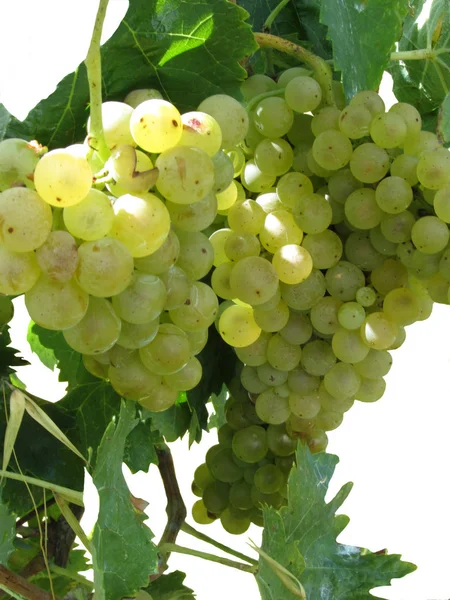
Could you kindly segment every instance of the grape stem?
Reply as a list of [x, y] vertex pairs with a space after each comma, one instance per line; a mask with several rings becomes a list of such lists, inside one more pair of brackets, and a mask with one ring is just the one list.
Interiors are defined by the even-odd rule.
[[271, 27], [279, 14], [283, 9], [292, 0], [281, 0], [281, 1], [272, 11], [267, 18], [263, 26], [263, 31], [267, 33], [270, 32]]
[[16, 597], [20, 597], [29, 600], [53, 600], [52, 595], [41, 588], [30, 582], [20, 575], [11, 571], [0, 564], [0, 588], [12, 594]]
[[402, 51], [392, 52], [390, 56], [391, 61], [395, 61], [418, 60], [425, 60], [429, 59], [432, 60], [437, 56], [438, 52], [432, 49], [418, 49], [420, 50]]
[[334, 107], [335, 103], [332, 86], [332, 71], [327, 62], [323, 59], [304, 48], [285, 39], [266, 33], [254, 33], [255, 40], [261, 48], [271, 48], [279, 51], [283, 53], [294, 57], [310, 66], [313, 70], [316, 78], [322, 88], [325, 103]]
[[101, 57], [100, 48], [103, 25], [109, 0], [100, 0], [90, 45], [85, 62], [88, 77], [90, 96], [90, 123], [88, 135], [89, 146], [94, 147], [101, 159], [105, 162], [110, 157], [110, 152], [105, 140], [102, 117], [102, 86]]
[[279, 88], [281, 89], [274, 90], [260, 94], [254, 97], [248, 102], [247, 107], [247, 111], [250, 112], [263, 100], [266, 98], [276, 96], [281, 96], [285, 93], [285, 88]]
[[176, 544], [166, 543], [159, 547], [160, 551], [169, 553], [172, 552], [188, 555], [195, 556], [209, 561], [214, 562], [246, 572], [253, 574], [257, 573], [257, 567], [253, 565], [244, 564], [226, 558], [211, 554], [180, 546]]
[[198, 531], [191, 526], [185, 522], [181, 528], [182, 531], [200, 540], [210, 544], [221, 550], [225, 552], [249, 563], [256, 566], [258, 563], [258, 561], [222, 544], [221, 543]]

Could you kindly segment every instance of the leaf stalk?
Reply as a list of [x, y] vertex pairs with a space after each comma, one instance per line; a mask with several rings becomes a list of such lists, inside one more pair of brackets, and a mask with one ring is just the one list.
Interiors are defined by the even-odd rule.
[[257, 567], [252, 565], [243, 564], [226, 558], [185, 547], [169, 543], [165, 543], [159, 547], [161, 551], [170, 553], [173, 552], [198, 557], [209, 561], [214, 562], [246, 572], [253, 574], [257, 573]]

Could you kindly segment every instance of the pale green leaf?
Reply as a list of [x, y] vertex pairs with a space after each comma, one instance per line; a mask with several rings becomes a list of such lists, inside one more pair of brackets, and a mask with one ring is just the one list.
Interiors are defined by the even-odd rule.
[[6, 470], [8, 466], [14, 447], [23, 417], [25, 409], [25, 396], [18, 390], [16, 390], [11, 393], [9, 402], [10, 410], [8, 417], [7, 425], [4, 438], [4, 445], [3, 454], [2, 469]]

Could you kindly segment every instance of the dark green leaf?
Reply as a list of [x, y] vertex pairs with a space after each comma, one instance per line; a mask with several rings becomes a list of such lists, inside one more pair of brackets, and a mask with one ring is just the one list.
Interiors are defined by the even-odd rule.
[[151, 426], [153, 431], [157, 431], [164, 437], [167, 442], [172, 442], [183, 437], [186, 432], [189, 428], [191, 419], [191, 413], [187, 403], [177, 403], [163, 412], [153, 413], [145, 410], [143, 413], [145, 417], [151, 417]]
[[11, 367], [16, 366], [23, 366], [29, 363], [17, 355], [17, 350], [9, 346], [11, 342], [8, 325], [4, 325], [0, 327], [0, 377], [3, 377], [14, 372]]
[[[265, 552], [293, 574], [303, 584], [308, 600], [339, 599], [370, 600], [375, 597], [368, 592], [373, 588], [390, 584], [391, 579], [402, 577], [416, 569], [415, 565], [400, 560], [399, 555], [378, 554], [356, 547], [337, 543], [336, 538], [348, 523], [348, 518], [342, 515], [336, 517], [336, 512], [342, 504], [350, 491], [351, 483], [344, 486], [332, 501], [327, 504], [324, 499], [338, 460], [336, 456], [324, 452], [312, 455], [306, 445], [299, 444], [297, 452], [297, 466], [291, 471], [288, 489], [288, 506], [277, 511], [268, 507], [263, 508], [265, 524], [262, 547]], [[261, 558], [257, 579], [263, 600], [294, 600], [295, 596], [287, 590], [264, 558]]]
[[446, 95], [446, 96], [441, 106], [437, 122], [438, 135], [439, 135], [443, 142], [450, 142], [450, 93]]
[[[238, 62], [257, 49], [250, 27], [244, 21], [247, 15], [243, 9], [225, 0], [198, 0], [194, 3], [189, 0], [134, 0], [119, 28], [102, 48], [102, 75], [104, 86], [104, 100], [122, 100], [128, 92], [137, 88], [156, 87], [182, 111], [195, 109], [206, 96], [218, 93], [225, 93], [240, 97], [239, 86], [246, 73]], [[24, 122], [0, 113], [0, 134], [3, 128], [5, 137], [18, 137], [37, 140], [50, 147], [60, 147], [85, 139], [89, 97], [85, 68], [82, 63], [77, 71], [62, 80], [54, 93], [35, 107]]]
[[433, 0], [428, 17], [429, 2], [425, 0], [411, 0], [410, 9], [403, 26], [403, 35], [399, 42], [398, 51], [405, 51], [429, 49], [434, 51], [434, 58], [426, 60], [416, 60], [394, 61], [390, 64], [389, 68], [394, 80], [394, 93], [399, 100], [413, 104], [422, 114], [437, 109], [444, 99], [450, 86], [450, 6], [447, 0]]
[[143, 516], [136, 511], [130, 501], [130, 493], [122, 473], [122, 465], [127, 437], [137, 424], [135, 403], [122, 401], [119, 420], [110, 423], [104, 435], [98, 451], [98, 461], [92, 478], [99, 494], [100, 508], [92, 539], [95, 588], [100, 600], [119, 600], [125, 596], [134, 596], [139, 589], [147, 585], [149, 575], [158, 572], [158, 555], [156, 546], [152, 542], [153, 534], [143, 522]]
[[150, 421], [141, 421], [131, 432], [127, 438], [125, 448], [124, 461], [132, 472], [135, 473], [141, 470], [145, 472], [149, 470], [150, 464], [158, 464], [158, 459], [154, 444], [157, 440], [157, 434], [151, 430]]
[[14, 541], [16, 534], [16, 517], [8, 510], [7, 506], [0, 501], [0, 565], [6, 566], [8, 561], [9, 556], [14, 552]]
[[224, 424], [226, 423], [225, 410], [225, 404], [227, 399], [228, 391], [227, 387], [224, 384], [219, 394], [212, 394], [211, 399], [215, 412], [211, 416], [209, 420], [208, 427], [209, 431], [210, 430], [215, 427], [218, 429]]
[[163, 575], [157, 579], [149, 586], [145, 590], [150, 596], [151, 600], [195, 600], [194, 591], [182, 584], [186, 576], [185, 574], [179, 571], [176, 571], [166, 575]]
[[383, 73], [387, 66], [395, 43], [400, 38], [403, 20], [408, 10], [408, 0], [363, 0], [352, 2], [345, 0], [322, 0], [321, 21], [328, 26], [328, 34], [333, 44], [333, 53], [335, 64], [335, 69], [342, 71], [342, 80], [348, 100], [356, 93], [363, 90], [376, 90], [380, 83]]

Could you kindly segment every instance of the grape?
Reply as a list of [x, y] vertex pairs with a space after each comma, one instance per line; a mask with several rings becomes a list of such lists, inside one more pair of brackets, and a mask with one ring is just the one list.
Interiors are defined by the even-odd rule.
[[411, 232], [411, 237], [412, 241], [418, 250], [425, 254], [436, 254], [445, 249], [449, 241], [450, 234], [447, 224], [435, 216], [427, 216], [421, 218], [414, 223]]
[[277, 195], [281, 202], [291, 209], [295, 208], [299, 196], [313, 194], [313, 186], [311, 181], [305, 174], [294, 172], [290, 172], [278, 179], [277, 186]]
[[25, 295], [25, 301], [28, 312], [32, 320], [37, 324], [44, 328], [58, 331], [70, 328], [79, 323], [86, 313], [88, 308], [89, 298], [88, 294], [80, 288], [74, 280], [63, 282], [49, 280], [43, 275], [33, 287]]
[[324, 376], [324, 385], [326, 389], [331, 395], [337, 399], [340, 399], [352, 397], [357, 393], [361, 383], [361, 378], [355, 370], [352, 365], [341, 362], [331, 368]]
[[376, 189], [376, 201], [379, 207], [385, 212], [393, 214], [400, 213], [408, 208], [413, 198], [413, 193], [411, 187], [406, 180], [396, 176], [392, 176], [384, 179], [379, 183]]
[[83, 354], [91, 355], [103, 353], [112, 348], [117, 341], [120, 334], [121, 322], [119, 318], [116, 314], [110, 302], [102, 298], [90, 297], [87, 311], [82, 319], [75, 326], [63, 331], [63, 335], [68, 345], [75, 350]]
[[202, 329], [195, 331], [187, 331], [188, 338], [190, 343], [191, 353], [194, 356], [198, 355], [205, 347], [208, 340], [208, 328], [204, 328], [206, 329]]
[[285, 98], [286, 102], [292, 110], [301, 113], [311, 112], [318, 107], [322, 99], [322, 91], [318, 82], [313, 78], [300, 75], [292, 79], [286, 84], [285, 93]]
[[[269, 261], [261, 257], [248, 257], [241, 260], [236, 264], [231, 273], [230, 280], [231, 289], [236, 297], [245, 302], [254, 306], [264, 303], [274, 295], [278, 286], [278, 277], [275, 269]], [[247, 344], [251, 343], [250, 340]]]
[[159, 327], [159, 318], [152, 321], [138, 325], [132, 324], [122, 320], [120, 335], [117, 344], [128, 349], [138, 349], [150, 343], [156, 335]]
[[250, 525], [250, 521], [249, 517], [245, 514], [241, 516], [231, 512], [230, 508], [227, 508], [221, 513], [220, 518], [221, 523], [223, 528], [229, 533], [233, 535], [240, 535], [246, 532]]
[[271, 366], [279, 370], [290, 371], [297, 367], [300, 362], [302, 351], [300, 346], [291, 344], [285, 340], [278, 334], [272, 336], [271, 340], [269, 342], [267, 350], [267, 359]]
[[233, 263], [223, 263], [216, 268], [215, 268], [212, 274], [211, 279], [211, 286], [213, 290], [219, 297], [230, 300], [234, 297], [230, 284], [230, 278], [231, 272], [233, 268]]
[[253, 484], [251, 491], [252, 499], [255, 507], [261, 507], [265, 505], [274, 506], [272, 507], [280, 508], [283, 503], [283, 499], [279, 491], [272, 494], [262, 494]]
[[289, 397], [289, 405], [291, 410], [294, 415], [302, 419], [312, 419], [320, 412], [320, 402], [317, 392], [306, 395], [301, 395], [293, 392]]
[[374, 402], [378, 400], [382, 397], [385, 392], [386, 384], [385, 380], [381, 378], [373, 379], [368, 379], [362, 378], [360, 387], [356, 395], [356, 399], [363, 402]]
[[272, 425], [278, 425], [284, 423], [290, 415], [290, 410], [287, 398], [279, 396], [274, 388], [271, 388], [259, 394], [255, 404], [256, 412], [261, 420]]
[[372, 143], [365, 143], [354, 149], [350, 162], [350, 168], [351, 172], [356, 179], [364, 183], [374, 183], [379, 181], [385, 176], [389, 169], [389, 157], [385, 150]]
[[312, 271], [313, 267], [313, 260], [307, 249], [296, 244], [287, 244], [276, 250], [272, 259], [272, 263], [278, 276], [280, 281], [289, 284], [298, 284], [308, 278]]
[[312, 150], [314, 158], [320, 166], [328, 170], [337, 170], [343, 168], [350, 160], [353, 150], [350, 140], [341, 132], [333, 129], [320, 133], [316, 138], [312, 146]]
[[305, 143], [309, 146], [311, 146], [314, 140], [315, 136], [312, 131], [311, 125], [313, 117], [308, 114], [294, 113], [294, 119], [291, 127], [287, 134], [287, 138], [294, 148], [300, 144]]
[[319, 429], [315, 429], [314, 431], [310, 433], [307, 440], [308, 446], [312, 454], [320, 452], [325, 450], [328, 444], [328, 438], [325, 432]]
[[233, 460], [233, 453], [231, 448], [223, 448], [216, 452], [209, 462], [208, 467], [215, 479], [228, 483], [236, 482], [242, 478], [242, 470], [237, 466]]
[[372, 113], [364, 106], [349, 105], [342, 111], [339, 117], [339, 130], [350, 139], [359, 139], [369, 135], [369, 130], [372, 119]]
[[171, 318], [174, 323], [187, 332], [197, 332], [208, 328], [214, 321], [216, 317], [218, 309], [218, 302], [217, 297], [213, 291], [207, 284], [200, 282], [195, 282], [190, 289], [188, 298], [182, 305], [175, 309], [171, 309], [169, 313]]
[[266, 214], [268, 214], [277, 210], [286, 210], [286, 206], [281, 202], [276, 193], [272, 192], [269, 192], [258, 195], [256, 199], [257, 204], [263, 209]]
[[275, 210], [266, 216], [263, 227], [260, 233], [259, 238], [262, 245], [272, 254], [286, 245], [300, 244], [303, 238], [303, 232], [296, 223], [291, 213], [286, 210]]
[[230, 485], [226, 483], [218, 481], [214, 481], [206, 486], [203, 492], [203, 502], [208, 512], [217, 515], [221, 513], [228, 506], [230, 489]]
[[296, 150], [295, 155], [294, 162], [295, 160], [294, 169], [301, 171], [310, 176], [312, 174], [322, 178], [329, 178], [333, 171], [325, 168], [320, 165], [316, 160], [314, 156], [312, 148], [309, 148], [306, 153], [306, 163], [308, 170], [309, 168], [310, 173], [305, 169], [299, 168], [300, 166], [299, 160], [300, 158], [297, 154], [298, 147]]
[[427, 279], [436, 274], [439, 270], [439, 265], [441, 257], [440, 253], [436, 254], [425, 254], [418, 250], [414, 250], [408, 266], [408, 271], [419, 279]]
[[153, 98], [139, 104], [132, 112], [129, 126], [133, 140], [139, 146], [148, 152], [157, 153], [161, 153], [173, 147], [180, 141], [182, 134], [182, 123], [179, 111], [170, 103], [161, 99]]
[[289, 143], [282, 139], [263, 139], [258, 145], [255, 150], [254, 157], [255, 163], [262, 172], [268, 175], [273, 175], [278, 176], [282, 175], [288, 171], [292, 165], [293, 161], [293, 151]]
[[293, 285], [282, 283], [280, 285], [283, 299], [289, 307], [295, 310], [305, 310], [309, 309], [325, 295], [326, 289], [325, 279], [321, 271], [314, 268], [310, 275], [301, 283]]
[[437, 217], [446, 223], [450, 223], [450, 184], [448, 184], [443, 187], [437, 191], [434, 197], [433, 202], [434, 207]]
[[[119, 359], [115, 355], [111, 360], [111, 365], [108, 370], [108, 377], [114, 390], [123, 397], [131, 400], [140, 401], [144, 401], [151, 396], [157, 388], [161, 386], [161, 378], [147, 370], [140, 359], [137, 352], [122, 353]], [[117, 347], [115, 347], [112, 353], [117, 354], [115, 351]]]
[[211, 158], [214, 169], [214, 183], [213, 190], [216, 194], [225, 191], [230, 186], [233, 181], [234, 173], [234, 167], [232, 161], [224, 151], [220, 150]]
[[51, 232], [45, 243], [36, 250], [36, 256], [39, 266], [44, 274], [50, 281], [63, 283], [69, 281], [74, 274], [78, 263], [78, 249], [75, 240], [72, 235], [65, 231], [56, 230]]
[[397, 253], [397, 249], [398, 245], [386, 239], [381, 230], [380, 225], [369, 231], [369, 238], [372, 245], [376, 251], [385, 256], [395, 256]]
[[268, 343], [272, 336], [267, 332], [262, 331], [257, 340], [251, 344], [240, 348], [236, 348], [236, 354], [241, 362], [245, 363], [247, 365], [256, 367], [264, 364], [267, 360], [267, 355], [266, 355]]
[[227, 215], [229, 227], [236, 233], [245, 234], [258, 235], [263, 227], [266, 215], [264, 211], [256, 201], [249, 199], [247, 199], [241, 202], [235, 202], [230, 208]]
[[356, 265], [346, 261], [340, 261], [333, 267], [327, 270], [325, 278], [328, 293], [333, 296], [345, 302], [351, 301], [355, 299], [357, 290], [363, 286], [365, 282], [365, 278], [363, 272]]
[[145, 101], [153, 99], [163, 99], [162, 94], [158, 90], [150, 88], [145, 89], [137, 89], [132, 91], [128, 93], [124, 100], [124, 102], [133, 108], [136, 108], [140, 104]]
[[60, 149], [51, 151], [43, 156], [38, 163], [34, 172], [34, 183], [39, 196], [49, 204], [60, 208], [74, 205], [82, 201], [89, 193], [92, 183], [92, 171], [86, 159], [78, 153]]
[[41, 272], [34, 252], [14, 252], [9, 250], [4, 246], [0, 246], [0, 294], [11, 295], [19, 295], [27, 292], [33, 287], [39, 278]]
[[[340, 325], [346, 329], [350, 330], [359, 329], [365, 318], [366, 314], [362, 304], [358, 302], [346, 302], [339, 307], [338, 314], [338, 320]], [[360, 291], [359, 289], [356, 295], [358, 298], [358, 292]]]
[[198, 500], [193, 504], [192, 509], [192, 516], [195, 522], [199, 524], [204, 525], [210, 524], [214, 522], [216, 518], [212, 514], [208, 512], [202, 500]]
[[39, 146], [21, 139], [15, 138], [10, 138], [0, 142], [0, 192], [19, 185], [24, 185], [27, 187], [33, 187], [33, 173], [38, 162], [40, 150]]
[[153, 164], [149, 157], [140, 151], [138, 156], [138, 153], [132, 145], [120, 145], [115, 148], [106, 163], [105, 168], [113, 179], [114, 183], [109, 185], [109, 188], [115, 196], [119, 196], [125, 193], [145, 193], [153, 186], [158, 176], [158, 170], [153, 168]]
[[[102, 122], [105, 139], [107, 146], [111, 149], [123, 144], [136, 145], [130, 132], [131, 119], [133, 112], [133, 108], [124, 102], [109, 101], [102, 103], [101, 107], [102, 113]], [[89, 118], [87, 124], [87, 130], [90, 132], [91, 119]], [[141, 146], [140, 142], [136, 142]]]
[[193, 480], [200, 490], [204, 490], [209, 484], [214, 482], [214, 478], [205, 462], [195, 469]]
[[328, 411], [321, 411], [317, 416], [315, 424], [317, 428], [321, 428], [319, 430], [330, 431], [334, 430], [340, 426], [343, 420], [343, 413], [338, 410], [330, 410]]
[[407, 154], [401, 154], [395, 158], [391, 165], [390, 170], [392, 176], [396, 177], [400, 177], [404, 179], [408, 182], [410, 186], [415, 186], [418, 182], [417, 173], [417, 169], [418, 159], [414, 157]]
[[273, 387], [277, 387], [287, 382], [288, 376], [288, 371], [281, 371], [275, 368], [267, 362], [262, 365], [257, 367], [257, 371], [258, 375], [262, 382], [268, 385]]
[[339, 130], [339, 119], [341, 114], [340, 110], [332, 106], [328, 106], [319, 110], [314, 116], [311, 122], [311, 129], [315, 137], [326, 131], [333, 130]]
[[328, 181], [328, 188], [332, 198], [337, 202], [343, 205], [348, 196], [354, 191], [363, 187], [363, 184], [355, 178], [349, 169], [342, 169], [332, 175]]
[[435, 133], [427, 131], [421, 131], [415, 135], [407, 136], [404, 142], [404, 153], [419, 158], [423, 153], [432, 151], [441, 147], [440, 143]]
[[227, 155], [231, 160], [233, 165], [234, 171], [234, 177], [238, 177], [242, 171], [243, 167], [245, 163], [245, 155], [243, 151], [240, 147], [235, 147], [225, 151]]
[[303, 395], [307, 395], [316, 391], [319, 387], [320, 381], [319, 377], [309, 374], [302, 367], [297, 367], [289, 372], [288, 377], [288, 387], [290, 391]]
[[411, 238], [411, 233], [415, 220], [414, 216], [410, 211], [406, 210], [402, 212], [392, 215], [387, 215], [383, 217], [380, 224], [382, 232], [386, 239], [394, 243], [401, 243], [409, 241]]
[[362, 106], [371, 112], [372, 115], [376, 115], [385, 112], [385, 106], [384, 102], [380, 96], [376, 92], [372, 91], [361, 91], [354, 95], [349, 104], [351, 106]]
[[253, 507], [253, 502], [251, 496], [251, 488], [249, 484], [243, 481], [236, 481], [231, 487], [229, 497], [230, 504], [234, 507], [243, 510], [247, 510]]
[[167, 201], [165, 206], [168, 210], [172, 224], [183, 231], [194, 232], [204, 230], [212, 224], [217, 214], [217, 198], [213, 193], [209, 193], [205, 198], [192, 204], [183, 205], [174, 203]]
[[154, 320], [160, 315], [164, 308], [166, 300], [166, 290], [164, 284], [158, 276], [135, 272], [129, 286], [119, 294], [113, 296], [112, 301], [114, 309], [119, 316], [126, 321], [133, 324], [143, 324]]
[[190, 357], [190, 349], [189, 340], [186, 333], [181, 329], [175, 325], [168, 323], [162, 323], [155, 338], [150, 343], [139, 350], [139, 354], [144, 365], [153, 373], [160, 375], [167, 375], [177, 372], [185, 366]]
[[264, 332], [278, 332], [288, 323], [290, 311], [286, 304], [283, 300], [280, 300], [275, 307], [270, 309], [264, 309], [259, 306], [255, 307], [253, 315], [256, 323]]
[[394, 342], [398, 332], [398, 326], [393, 322], [382, 312], [373, 312], [367, 316], [361, 328], [361, 336], [364, 342], [371, 348], [378, 350], [384, 350], [390, 347]]
[[219, 125], [215, 118], [203, 112], [197, 111], [192, 111], [181, 115], [182, 133], [177, 145], [199, 148], [206, 152], [212, 158], [220, 149], [222, 142], [222, 133]]
[[383, 264], [372, 271], [371, 280], [373, 286], [380, 294], [385, 295], [390, 291], [398, 287], [402, 287], [407, 284], [408, 279], [407, 272], [404, 266], [395, 259], [386, 259]]
[[[267, 438], [269, 449], [272, 452], [278, 457], [288, 457], [292, 455], [296, 448], [296, 443], [286, 432], [285, 425], [270, 425], [267, 429]], [[293, 461], [289, 460], [287, 464], [291, 465]]]
[[266, 431], [263, 427], [255, 425], [250, 426], [236, 431], [233, 438], [232, 447], [236, 457], [248, 463], [255, 463], [263, 459], [267, 453], [268, 449], [268, 445]]
[[322, 298], [311, 308], [310, 317], [313, 326], [320, 334], [330, 335], [336, 332], [339, 327], [339, 324], [337, 316], [338, 310], [342, 303], [340, 300], [331, 296]]
[[276, 97], [269, 97], [262, 100], [256, 107], [253, 113], [253, 121], [257, 130], [266, 137], [274, 139], [281, 138], [287, 134], [293, 124], [294, 118], [294, 114], [291, 108], [284, 98]]
[[[373, 270], [383, 262], [384, 258], [372, 245], [366, 232], [355, 232], [350, 234], [345, 243], [344, 252], [348, 260], [359, 268], [368, 271]], [[349, 298], [350, 301], [353, 298]]]
[[64, 208], [63, 213], [64, 224], [67, 229], [75, 238], [79, 238], [86, 241], [94, 241], [107, 235], [111, 229], [114, 217], [114, 212], [110, 200], [107, 195], [100, 191], [95, 189], [91, 189], [83, 200], [74, 206], [69, 206]]
[[[333, 267], [341, 258], [343, 251], [343, 247], [342, 242], [338, 235], [329, 229], [317, 234], [310, 234], [305, 237], [303, 241], [303, 248], [310, 254], [314, 268], [319, 269], [327, 269]], [[296, 283], [294, 282], [286, 282], [289, 283]]]
[[433, 301], [444, 304], [448, 304], [449, 302], [448, 296], [449, 292], [449, 283], [440, 273], [436, 273], [430, 278], [429, 278], [427, 287], [429, 295]]
[[365, 343], [362, 340], [358, 331], [353, 331], [343, 328], [339, 328], [335, 333], [332, 339], [332, 347], [337, 359], [345, 363], [356, 363], [362, 360], [367, 356], [369, 349]]
[[350, 224], [359, 229], [371, 229], [375, 227], [380, 223], [383, 213], [377, 203], [375, 191], [369, 188], [362, 188], [351, 193], [345, 202], [345, 214]]
[[221, 214], [225, 214], [238, 200], [238, 191], [237, 182], [232, 181], [230, 185], [222, 192], [217, 193], [216, 195], [218, 212]]
[[255, 322], [252, 308], [247, 306], [234, 305], [226, 309], [222, 314], [219, 321], [219, 333], [227, 344], [237, 347], [245, 347], [257, 340], [261, 332], [261, 330]]
[[405, 122], [407, 129], [407, 135], [408, 137], [416, 135], [421, 131], [422, 121], [420, 114], [416, 108], [410, 104], [401, 102], [399, 102], [391, 106], [388, 112], [401, 116]]
[[383, 377], [387, 375], [392, 365], [392, 358], [389, 352], [370, 349], [366, 358], [356, 364], [354, 369], [364, 378], [375, 379]]
[[227, 239], [224, 246], [225, 252], [230, 261], [237, 262], [245, 258], [252, 256], [259, 256], [261, 249], [260, 243], [258, 239], [255, 235], [247, 234], [242, 234], [240, 235], [233, 232]]
[[222, 133], [222, 146], [228, 148], [237, 145], [243, 141], [246, 137], [249, 125], [249, 121], [247, 111], [240, 103], [230, 96], [222, 94], [217, 94], [207, 98], [199, 105], [198, 110], [206, 113], [215, 118], [219, 125]]
[[320, 168], [312, 156], [311, 143], [299, 143], [294, 149], [294, 158], [292, 168], [295, 172], [299, 172], [306, 176], [310, 177], [314, 174], [317, 174], [316, 169], [328, 174], [331, 173]]
[[10, 322], [14, 315], [14, 306], [11, 299], [5, 296], [0, 296], [0, 327]]
[[406, 288], [398, 288], [390, 291], [386, 296], [383, 303], [383, 311], [390, 320], [398, 325], [403, 326], [411, 324], [418, 320], [419, 314], [419, 305], [413, 292]]
[[78, 247], [79, 260], [76, 271], [76, 278], [81, 288], [93, 296], [102, 297], [110, 297], [123, 291], [131, 282], [134, 266], [132, 257], [126, 246], [117, 240], [105, 237], [94, 242], [85, 242]]
[[336, 358], [332, 349], [329, 343], [322, 340], [316, 340], [306, 344], [303, 348], [301, 363], [304, 369], [308, 374], [316, 376], [323, 376], [336, 362]]
[[272, 187], [275, 182], [276, 176], [274, 175], [263, 172], [256, 164], [254, 160], [248, 160], [246, 163], [241, 174], [241, 182], [244, 187], [251, 192], [258, 193], [265, 191]]
[[272, 494], [280, 490], [284, 480], [282, 471], [275, 465], [271, 464], [267, 464], [259, 468], [254, 475], [254, 485], [262, 494]]
[[162, 245], [155, 251], [151, 254], [134, 260], [135, 268], [144, 273], [156, 275], [160, 275], [164, 273], [175, 264], [178, 258], [180, 250], [180, 244], [177, 235], [170, 229], [168, 235]]
[[356, 301], [364, 307], [370, 307], [375, 303], [376, 299], [376, 294], [374, 290], [370, 287], [363, 286], [357, 290], [356, 295]]
[[241, 83], [240, 89], [243, 95], [246, 102], [247, 102], [254, 97], [259, 95], [276, 89], [277, 85], [275, 81], [266, 75], [262, 74], [256, 74], [249, 77]]
[[440, 147], [429, 152], [424, 152], [420, 157], [417, 167], [417, 176], [421, 184], [426, 187], [433, 190], [441, 188], [450, 183], [450, 154], [448, 149]]
[[252, 394], [259, 394], [267, 390], [268, 386], [261, 381], [258, 376], [256, 369], [245, 364], [241, 372], [240, 378], [243, 388]]
[[177, 231], [177, 235], [180, 245], [180, 250], [176, 265], [184, 271], [191, 280], [198, 280], [203, 278], [210, 270], [213, 265], [214, 252], [212, 244], [204, 234], [200, 232], [189, 232]]
[[277, 85], [278, 88], [285, 88], [288, 83], [294, 78], [300, 76], [307, 76], [311, 75], [311, 71], [306, 68], [302, 67], [292, 67], [285, 70], [279, 75]]
[[294, 218], [299, 227], [306, 233], [315, 234], [325, 231], [331, 223], [332, 217], [332, 210], [330, 205], [324, 197], [316, 193], [300, 196], [294, 208]]
[[388, 112], [390, 113], [380, 114], [374, 117], [370, 125], [370, 135], [377, 146], [384, 148], [394, 148], [402, 145], [407, 135], [407, 127], [403, 117], [394, 112]]
[[352, 407], [354, 403], [354, 399], [352, 397], [348, 397], [336, 398], [329, 393], [326, 388], [323, 381], [322, 381], [319, 388], [319, 398], [321, 405], [321, 409], [322, 413], [329, 411], [337, 411], [343, 413], [347, 411]]
[[160, 275], [160, 279], [163, 281], [167, 294], [164, 309], [171, 311], [180, 307], [186, 303], [189, 299], [191, 291], [191, 284], [186, 274], [182, 269], [175, 265], [174, 264], [167, 272]]
[[87, 355], [82, 355], [82, 360], [83, 364], [87, 371], [96, 377], [102, 379], [108, 379], [108, 375], [109, 365], [107, 364], [103, 364], [96, 360], [93, 356]]

